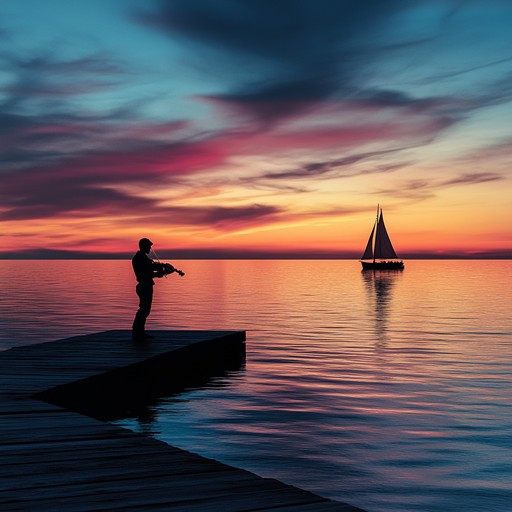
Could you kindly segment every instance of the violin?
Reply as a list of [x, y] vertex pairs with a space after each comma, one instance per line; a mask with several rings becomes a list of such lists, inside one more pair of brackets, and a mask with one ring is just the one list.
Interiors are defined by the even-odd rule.
[[181, 276], [182, 277], [186, 274], [181, 270], [177, 269], [172, 265], [169, 263], [162, 263], [153, 248], [151, 251], [153, 254], [156, 260], [157, 265], [159, 266], [159, 270], [163, 272], [165, 278], [168, 274], [175, 272]]
[[171, 272], [175, 272], [178, 274], [182, 277], [186, 274], [183, 271], [176, 268], [172, 265], [168, 263], [160, 263], [161, 269], [164, 273], [164, 275], [167, 275], [173, 273]]

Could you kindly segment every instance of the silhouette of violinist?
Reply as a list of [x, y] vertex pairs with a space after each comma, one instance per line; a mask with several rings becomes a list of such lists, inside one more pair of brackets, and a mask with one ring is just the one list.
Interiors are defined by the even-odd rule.
[[160, 278], [175, 272], [182, 276], [185, 274], [181, 271], [176, 269], [170, 264], [152, 260], [149, 256], [153, 243], [147, 238], [142, 238], [139, 242], [139, 250], [132, 259], [132, 265], [137, 280], [136, 291], [139, 298], [139, 308], [136, 313], [132, 329], [132, 338], [137, 341], [141, 341], [154, 337], [145, 331], [145, 326], [146, 320], [150, 313], [152, 304], [153, 294], [154, 278]]

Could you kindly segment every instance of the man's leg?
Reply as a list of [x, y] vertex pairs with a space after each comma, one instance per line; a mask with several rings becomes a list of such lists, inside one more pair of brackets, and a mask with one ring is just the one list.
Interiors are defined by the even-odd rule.
[[132, 329], [132, 337], [141, 339], [145, 338], [145, 322], [151, 311], [153, 292], [153, 286], [141, 284], [139, 283], [136, 288], [136, 291], [139, 298], [139, 308], [135, 316]]

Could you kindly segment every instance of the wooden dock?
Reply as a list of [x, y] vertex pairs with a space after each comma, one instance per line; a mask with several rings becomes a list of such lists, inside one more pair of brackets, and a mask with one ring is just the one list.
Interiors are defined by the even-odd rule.
[[132, 415], [162, 394], [178, 392], [185, 387], [201, 383], [211, 375], [242, 365], [245, 349], [245, 333], [228, 331], [157, 331], [155, 339], [143, 344], [132, 342], [129, 331], [109, 331], [52, 342], [15, 348], [0, 353], [0, 511], [130, 511], [216, 512], [263, 511], [286, 512], [356, 512], [361, 510], [349, 505], [325, 499], [311, 493], [171, 446], [155, 439], [109, 424], [103, 420]]

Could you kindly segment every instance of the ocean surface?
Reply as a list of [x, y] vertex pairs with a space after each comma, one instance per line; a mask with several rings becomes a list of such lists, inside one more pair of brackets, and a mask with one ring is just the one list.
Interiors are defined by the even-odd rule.
[[[421, 511], [510, 512], [512, 508], [512, 261], [407, 261], [404, 272], [362, 273], [358, 261], [278, 261], [193, 261], [173, 262], [187, 274], [158, 280], [148, 329], [230, 329], [247, 331], [247, 359], [243, 366], [211, 379], [206, 386], [162, 399], [141, 417], [118, 420], [119, 425], [147, 433], [176, 446], [361, 507], [370, 512]], [[137, 306], [130, 261], [0, 261], [0, 349], [111, 329], [129, 329]]]

